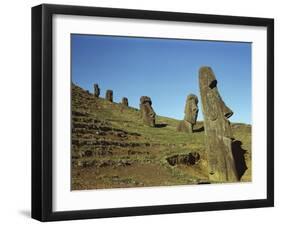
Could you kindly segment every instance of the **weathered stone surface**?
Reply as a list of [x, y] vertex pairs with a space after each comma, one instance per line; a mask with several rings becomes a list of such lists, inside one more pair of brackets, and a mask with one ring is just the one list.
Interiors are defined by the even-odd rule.
[[185, 112], [185, 116], [184, 120], [188, 121], [189, 122], [193, 125], [197, 123], [196, 122], [198, 114], [198, 99], [196, 95], [192, 94], [189, 94], [186, 101]]
[[106, 93], [106, 100], [111, 101], [109, 102], [113, 102], [113, 91], [111, 90], [107, 90]]
[[128, 102], [128, 98], [124, 97], [123, 96], [121, 104], [126, 107], [128, 107], [129, 106]]
[[198, 99], [196, 95], [192, 94], [191, 94], [187, 96], [185, 108], [184, 114], [185, 112], [184, 120], [180, 122], [177, 128], [177, 131], [185, 132], [189, 133], [193, 133], [193, 127], [196, 123], [197, 118], [198, 114]]
[[152, 107], [152, 103], [151, 98], [146, 96], [142, 96], [140, 99], [140, 109], [141, 117], [143, 121], [146, 125], [148, 125], [152, 127], [155, 127], [155, 117], [156, 115]]
[[100, 89], [98, 85], [99, 84], [94, 84], [94, 95], [95, 97], [99, 97], [100, 93]]
[[204, 118], [204, 124], [206, 140], [206, 147], [208, 159], [208, 164], [209, 176], [210, 182], [233, 182], [238, 181], [238, 178], [234, 160], [232, 153], [232, 144], [233, 136], [231, 127], [230, 123], [228, 119], [233, 115], [233, 112], [226, 106], [221, 97], [218, 90], [217, 85], [217, 81], [215, 75], [210, 67], [201, 67], [199, 71], [199, 82], [201, 99], [202, 107]]

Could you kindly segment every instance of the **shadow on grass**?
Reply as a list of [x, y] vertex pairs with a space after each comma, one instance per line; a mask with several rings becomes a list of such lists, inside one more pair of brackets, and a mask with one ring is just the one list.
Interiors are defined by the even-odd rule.
[[159, 124], [156, 124], [155, 127], [158, 128], [162, 128], [167, 126], [169, 124], [163, 123]]
[[204, 130], [204, 126], [201, 127], [196, 129], [193, 129], [194, 134], [195, 133], [199, 132], [203, 132]]
[[242, 142], [238, 140], [234, 140], [232, 143], [232, 152], [235, 163], [236, 168], [238, 176], [239, 181], [244, 174], [247, 169], [248, 169], [246, 164], [245, 157], [246, 149], [245, 151], [242, 147]]

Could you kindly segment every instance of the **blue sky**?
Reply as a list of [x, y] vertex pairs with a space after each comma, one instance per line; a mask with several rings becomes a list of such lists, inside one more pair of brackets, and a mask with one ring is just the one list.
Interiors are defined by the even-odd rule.
[[199, 100], [199, 111], [198, 120], [203, 120], [199, 89], [198, 71], [201, 66], [208, 66], [212, 67], [218, 81], [218, 89], [225, 103], [234, 111], [234, 115], [229, 119], [233, 122], [241, 122], [251, 124], [251, 43], [207, 41], [193, 40], [165, 39], [88, 35], [71, 34], [72, 70], [72, 81], [81, 87], [92, 92], [94, 83], [98, 83], [101, 90], [101, 96], [105, 96], [106, 89], [112, 89], [114, 94], [114, 102], [120, 102], [123, 96], [129, 98], [129, 105], [138, 108], [139, 106], [139, 100], [141, 96], [150, 96], [152, 100], [154, 111], [159, 115], [170, 117], [178, 119], [183, 119], [186, 96], [192, 93], [198, 96]]

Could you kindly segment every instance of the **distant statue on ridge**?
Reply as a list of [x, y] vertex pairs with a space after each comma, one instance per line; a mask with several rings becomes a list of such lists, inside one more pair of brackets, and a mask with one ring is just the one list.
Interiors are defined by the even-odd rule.
[[100, 89], [98, 85], [99, 84], [94, 84], [94, 96], [98, 98], [100, 94]]
[[113, 91], [111, 90], [107, 90], [106, 93], [106, 100], [111, 101], [109, 102], [113, 102]]
[[128, 107], [129, 106], [128, 99], [129, 98], [123, 97], [122, 100], [121, 104], [123, 105], [121, 106]]

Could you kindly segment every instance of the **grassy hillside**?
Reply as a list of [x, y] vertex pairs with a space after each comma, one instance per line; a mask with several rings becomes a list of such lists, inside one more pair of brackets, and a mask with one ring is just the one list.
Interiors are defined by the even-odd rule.
[[[207, 173], [207, 163], [205, 150], [203, 124], [202, 122], [198, 122], [195, 128], [198, 132], [191, 134], [182, 133], [175, 131], [179, 121], [171, 118], [159, 116], [156, 117], [156, 127], [154, 128], [144, 125], [141, 120], [139, 110], [131, 107], [124, 107], [118, 103], [112, 103], [102, 98], [96, 98], [90, 93], [73, 84], [72, 87], [72, 190], [103, 188], [132, 187], [145, 186], [178, 185], [183, 184], [196, 184], [208, 180]], [[242, 177], [241, 181], [250, 181], [251, 177], [251, 130], [250, 126], [242, 124], [236, 124], [233, 126], [235, 138], [241, 140], [243, 149], [247, 150], [245, 156], [248, 169]], [[169, 157], [182, 156], [186, 157], [190, 152], [192, 157], [195, 152], [200, 159], [182, 164], [171, 165], [167, 160]]]

